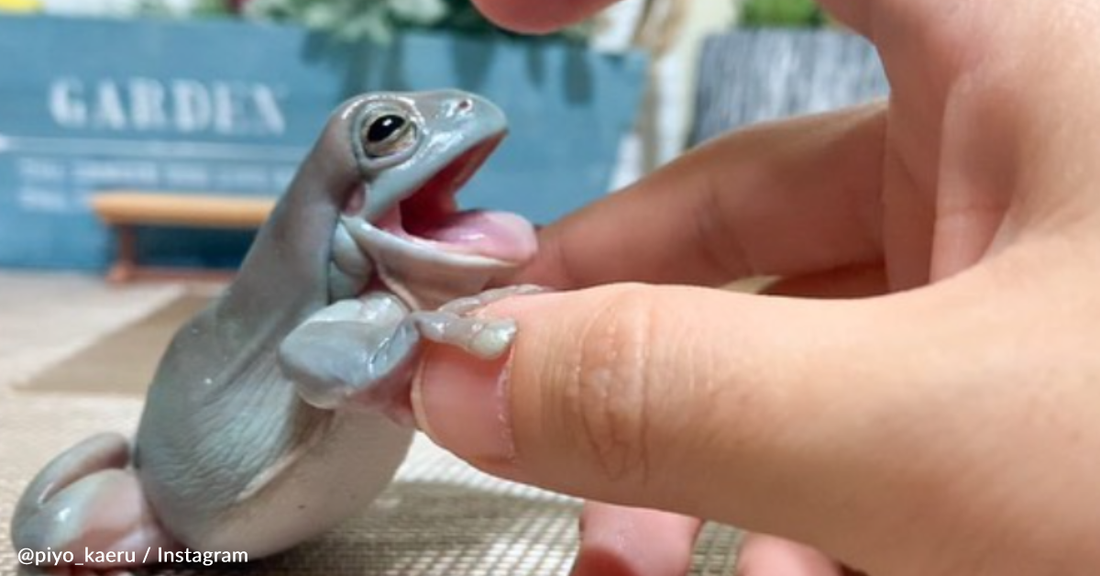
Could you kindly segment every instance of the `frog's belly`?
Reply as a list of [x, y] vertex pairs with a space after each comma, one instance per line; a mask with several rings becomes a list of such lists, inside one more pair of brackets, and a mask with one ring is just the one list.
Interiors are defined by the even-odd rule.
[[214, 525], [179, 536], [190, 546], [204, 550], [247, 551], [251, 557], [261, 557], [284, 550], [323, 533], [368, 506], [389, 483], [405, 456], [414, 431], [396, 425], [380, 415], [342, 414], [323, 438], [279, 471], [278, 475], [214, 519]]
[[[243, 413], [214, 425], [200, 412], [190, 412], [186, 422], [144, 426], [139, 433], [140, 471], [145, 492], [165, 529], [192, 550], [248, 552], [251, 559], [272, 554], [314, 537], [367, 506], [387, 486], [407, 452], [413, 432], [376, 413], [320, 411], [297, 402], [298, 409], [273, 411], [266, 419]], [[203, 434], [177, 434], [172, 430], [205, 430]], [[205, 428], [195, 424], [196, 420], [206, 420]]]
[[[263, 347], [265, 352], [245, 365], [245, 369], [223, 374], [228, 380], [202, 383], [201, 373], [195, 367], [169, 365], [151, 386], [137, 435], [135, 461], [145, 494], [165, 529], [189, 548], [201, 550], [246, 551], [253, 559], [288, 548], [323, 532], [368, 505], [388, 483], [407, 452], [414, 431], [398, 425], [378, 413], [321, 410], [304, 403], [276, 365], [273, 347]], [[203, 359], [208, 355], [199, 351], [184, 357]]]

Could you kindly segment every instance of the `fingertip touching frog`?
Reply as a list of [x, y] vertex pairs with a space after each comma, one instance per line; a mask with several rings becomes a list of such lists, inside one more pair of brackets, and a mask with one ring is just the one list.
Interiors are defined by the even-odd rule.
[[[178, 331], [155, 373], [133, 445], [119, 434], [99, 434], [61, 453], [32, 480], [17, 505], [11, 526], [16, 549], [72, 551], [82, 559], [85, 548], [105, 552], [137, 551], [138, 564], [147, 548], [247, 552], [252, 559], [279, 552], [324, 532], [370, 503], [392, 478], [412, 440], [408, 385], [424, 340], [456, 345], [476, 355], [492, 358], [506, 351], [516, 331], [509, 320], [485, 321], [466, 314], [484, 302], [530, 288], [516, 287], [481, 293], [493, 277], [526, 263], [537, 250], [532, 224], [514, 214], [458, 210], [455, 195], [504, 137], [507, 120], [495, 105], [475, 95], [455, 90], [413, 93], [373, 93], [353, 98], [338, 108], [255, 240], [234, 281], [217, 300]], [[131, 563], [114, 559], [101, 567]]]

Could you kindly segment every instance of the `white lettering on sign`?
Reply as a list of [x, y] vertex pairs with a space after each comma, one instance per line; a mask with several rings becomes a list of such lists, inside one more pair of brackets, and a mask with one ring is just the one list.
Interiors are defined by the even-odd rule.
[[56, 188], [47, 188], [26, 185], [18, 187], [15, 194], [20, 207], [29, 212], [48, 213], [66, 213], [71, 211], [72, 207], [64, 191]]
[[188, 188], [205, 189], [211, 187], [209, 169], [207, 165], [199, 163], [169, 163], [163, 167], [164, 185], [173, 188]]
[[135, 77], [124, 80], [104, 79], [90, 82], [75, 78], [57, 78], [48, 87], [48, 108], [53, 121], [61, 127], [80, 130], [127, 131], [172, 131], [185, 134], [207, 133], [225, 136], [263, 136], [284, 134], [287, 122], [280, 101], [284, 91], [262, 83], [219, 81], [203, 82], [191, 79], [175, 79], [163, 81], [150, 78]]

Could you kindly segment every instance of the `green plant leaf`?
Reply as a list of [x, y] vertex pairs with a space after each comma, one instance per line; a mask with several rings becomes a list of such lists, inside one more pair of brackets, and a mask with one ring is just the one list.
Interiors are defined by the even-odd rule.
[[740, 26], [750, 27], [821, 27], [825, 22], [825, 16], [823, 11], [814, 0], [745, 0], [741, 6]]

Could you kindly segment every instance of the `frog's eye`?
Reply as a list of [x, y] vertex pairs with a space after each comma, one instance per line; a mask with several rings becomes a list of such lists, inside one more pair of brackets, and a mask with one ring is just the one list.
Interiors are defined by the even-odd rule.
[[387, 112], [365, 122], [362, 129], [361, 138], [365, 152], [369, 157], [378, 158], [392, 155], [405, 150], [415, 142], [416, 136], [416, 126], [409, 118], [402, 114], [393, 112]]

